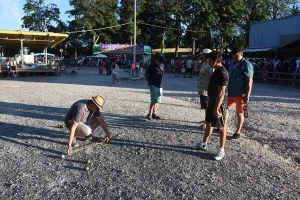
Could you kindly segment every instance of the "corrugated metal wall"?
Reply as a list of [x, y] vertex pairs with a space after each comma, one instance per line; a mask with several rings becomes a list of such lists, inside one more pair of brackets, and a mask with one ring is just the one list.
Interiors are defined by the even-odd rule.
[[291, 16], [283, 18], [272, 20], [260, 22], [253, 24], [252, 23], [250, 27], [249, 48], [258, 48], [275, 47], [279, 45], [280, 43], [280, 36], [282, 36], [300, 34], [300, 15], [295, 15], [297, 16]]

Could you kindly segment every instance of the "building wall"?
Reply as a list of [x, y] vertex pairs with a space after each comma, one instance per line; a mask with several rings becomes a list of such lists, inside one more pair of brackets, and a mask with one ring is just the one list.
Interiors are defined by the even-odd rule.
[[297, 16], [291, 16], [272, 20], [255, 23], [250, 25], [250, 27], [249, 48], [258, 48], [275, 47], [281, 45], [280, 42], [280, 37], [285, 36], [289, 37], [287, 36], [295, 37], [295, 35], [300, 35], [300, 15], [295, 15]]

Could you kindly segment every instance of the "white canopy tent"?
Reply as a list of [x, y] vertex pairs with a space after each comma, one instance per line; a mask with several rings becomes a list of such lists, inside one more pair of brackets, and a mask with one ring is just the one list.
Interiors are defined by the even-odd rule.
[[88, 57], [95, 58], [107, 58], [107, 56], [103, 54], [99, 53], [101, 54], [97, 54], [92, 56], [88, 56]]

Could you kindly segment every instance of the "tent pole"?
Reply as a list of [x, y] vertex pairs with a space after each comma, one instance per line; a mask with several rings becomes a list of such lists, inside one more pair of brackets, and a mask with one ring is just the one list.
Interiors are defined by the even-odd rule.
[[137, 7], [136, 2], [136, 0], [134, 2], [134, 44], [133, 55], [133, 59], [132, 63], [133, 63], [135, 67], [136, 63], [136, 27], [137, 29], [136, 24], [136, 13], [137, 15], [136, 10], [136, 5]]
[[24, 63], [23, 54], [23, 39], [20, 39], [21, 45], [21, 60], [22, 68]]
[[45, 56], [46, 68], [47, 66], [47, 62], [48, 64], [47, 59], [47, 46], [45, 49]]

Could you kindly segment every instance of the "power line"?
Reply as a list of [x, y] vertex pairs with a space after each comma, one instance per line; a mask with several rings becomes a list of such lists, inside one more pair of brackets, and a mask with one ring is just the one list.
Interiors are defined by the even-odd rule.
[[[91, 31], [104, 30], [106, 29], [118, 27], [126, 25], [133, 24], [133, 22], [130, 22], [126, 23], [118, 25], [111, 26], [99, 28], [86, 30], [74, 31], [63, 32], [69, 34], [74, 33], [91, 32]], [[141, 24], [154, 27], [166, 29], [172, 30], [176, 30], [181, 31], [183, 30], [187, 32], [205, 32], [203, 31], [199, 31], [187, 29], [181, 29], [168, 27], [156, 25], [146, 23], [142, 22], [137, 22], [137, 24]]]
[[73, 31], [63, 32], [68, 34], [75, 33], [90, 32], [93, 31], [102, 30], [112, 28], [119, 27], [124, 25], [133, 24], [133, 22], [130, 22], [122, 24], [112, 26], [99, 28], [86, 30], [77, 31]]
[[181, 29], [175, 28], [167, 27], [156, 25], [146, 23], [142, 22], [137, 22], [138, 24], [142, 24], [154, 27], [167, 29], [174, 30], [183, 30], [187, 32], [198, 32], [200, 31], [185, 29]]

